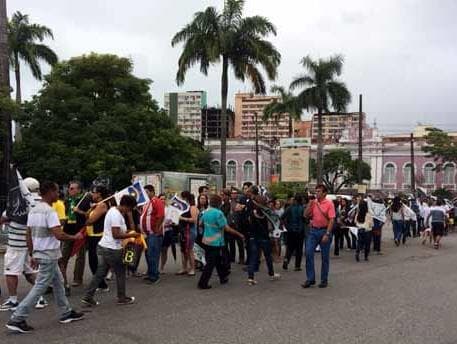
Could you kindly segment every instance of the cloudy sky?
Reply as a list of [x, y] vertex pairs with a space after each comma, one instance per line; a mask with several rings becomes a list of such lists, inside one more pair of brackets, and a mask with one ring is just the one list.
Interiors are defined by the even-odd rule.
[[[409, 131], [419, 122], [436, 125], [445, 129], [457, 129], [457, 22], [454, 17], [457, 12], [457, 0], [427, 0], [246, 0], [246, 15], [260, 15], [268, 17], [277, 27], [278, 36], [270, 38], [282, 54], [279, 76], [275, 83], [287, 86], [302, 70], [299, 61], [305, 54], [317, 58], [339, 53], [345, 56], [345, 64], [342, 77], [354, 97], [348, 111], [358, 111], [358, 93], [364, 95], [364, 109], [371, 123], [376, 120], [383, 133]], [[48, 42], [62, 59], [92, 52], [112, 53], [131, 58], [134, 62], [136, 76], [153, 79], [152, 94], [162, 105], [164, 91], [207, 90], [209, 105], [220, 105], [220, 66], [215, 66], [207, 77], [200, 74], [198, 67], [189, 71], [184, 87], [178, 88], [174, 82], [180, 47], [172, 48], [170, 42], [173, 35], [192, 18], [192, 14], [209, 6], [223, 7], [223, 0], [74, 0], [8, 0], [8, 15], [18, 10], [30, 15], [30, 21], [46, 25], [54, 31], [55, 40]], [[40, 84], [27, 72], [23, 75], [24, 95], [27, 99], [40, 89]], [[236, 91], [251, 91], [251, 85], [237, 82], [231, 77], [230, 82], [230, 100]]]

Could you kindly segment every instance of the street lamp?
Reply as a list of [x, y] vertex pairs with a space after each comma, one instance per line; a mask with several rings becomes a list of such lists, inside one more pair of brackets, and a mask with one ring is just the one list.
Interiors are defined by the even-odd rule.
[[259, 166], [259, 152], [258, 135], [258, 131], [257, 112], [254, 112], [255, 124], [255, 160], [256, 180], [256, 185], [258, 186], [260, 185]]

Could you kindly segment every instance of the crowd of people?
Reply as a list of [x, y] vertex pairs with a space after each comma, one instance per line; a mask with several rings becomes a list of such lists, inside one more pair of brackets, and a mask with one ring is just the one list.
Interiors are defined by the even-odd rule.
[[[28, 215], [24, 221], [8, 218], [7, 212], [1, 216], [8, 229], [8, 245], [4, 261], [4, 271], [9, 297], [0, 307], [0, 311], [13, 311], [7, 326], [10, 330], [23, 333], [34, 330], [26, 321], [33, 307], [40, 309], [47, 306], [45, 294], [52, 292], [59, 310], [61, 324], [83, 319], [84, 313], [75, 311], [68, 301], [71, 289], [83, 285], [86, 253], [92, 277], [81, 299], [82, 305], [90, 307], [97, 306], [96, 292], [110, 292], [108, 281], [115, 276], [118, 306], [135, 303], [135, 298], [126, 292], [126, 273], [143, 278], [146, 284], [158, 284], [168, 260], [170, 248], [174, 256], [178, 245], [181, 252], [181, 265], [175, 275], [195, 276], [198, 269], [202, 270], [196, 286], [200, 289], [211, 289], [210, 281], [215, 268], [220, 284], [227, 284], [233, 263], [241, 264], [247, 276], [246, 284], [257, 285], [256, 274], [264, 260], [268, 275], [272, 281], [280, 279], [274, 263], [282, 263], [282, 270], [288, 270], [293, 261], [295, 271], [301, 271], [303, 254], [305, 254], [306, 279], [301, 287], [309, 288], [316, 284], [314, 260], [316, 251], [321, 253], [320, 288], [328, 287], [332, 241], [334, 255], [339, 256], [342, 250], [353, 251], [355, 261], [369, 260], [371, 250], [381, 255], [382, 229], [388, 219], [392, 222], [395, 245], [406, 244], [408, 239], [421, 236], [423, 245], [429, 240], [437, 250], [455, 215], [439, 199], [430, 204], [430, 199], [418, 199], [403, 200], [398, 197], [389, 202], [380, 198], [356, 196], [349, 199], [343, 196], [329, 199], [325, 185], [317, 185], [312, 195], [304, 192], [286, 200], [274, 199], [250, 182], [244, 183], [242, 191], [232, 187], [212, 194], [207, 186], [199, 187], [198, 196], [184, 190], [179, 196], [188, 206], [176, 222], [171, 221], [169, 202], [163, 194], [156, 195], [153, 185], [144, 186], [149, 200], [139, 207], [136, 198], [125, 194], [117, 203], [106, 187], [98, 184], [83, 194], [80, 183], [70, 182], [64, 198], [57, 184], [27, 178], [24, 182], [33, 195], [29, 202]], [[140, 242], [144, 237], [147, 271], [141, 273], [138, 268], [142, 254], [127, 258], [126, 243]], [[18, 280], [22, 273], [33, 288], [20, 303], [17, 297]], [[73, 256], [75, 260], [71, 285], [68, 276], [68, 263]]]

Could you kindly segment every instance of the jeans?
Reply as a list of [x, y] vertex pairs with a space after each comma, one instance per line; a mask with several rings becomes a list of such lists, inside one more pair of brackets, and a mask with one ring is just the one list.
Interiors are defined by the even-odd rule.
[[86, 296], [92, 298], [100, 284], [106, 276], [110, 267], [116, 275], [117, 291], [117, 295], [119, 299], [124, 299], [126, 296], [126, 270], [125, 266], [123, 262], [123, 250], [119, 249], [115, 250], [99, 246], [97, 248], [98, 261], [98, 265], [96, 273], [91, 280], [90, 284], [86, 290]]
[[394, 239], [399, 242], [400, 242], [404, 229], [404, 221], [402, 220], [393, 220], [392, 223], [393, 227]]
[[268, 239], [260, 239], [250, 238], [249, 243], [248, 242], [250, 252], [248, 268], [248, 276], [250, 279], [254, 279], [254, 275], [255, 271], [258, 271], [259, 267], [259, 260], [260, 250], [262, 250], [264, 254], [268, 270], [269, 277], [274, 275], [271, 241]]
[[148, 278], [154, 281], [159, 280], [159, 264], [160, 256], [163, 240], [163, 236], [159, 235], [149, 234], [147, 237], [147, 256], [146, 254], [148, 268], [147, 272]]
[[344, 241], [343, 233], [341, 227], [338, 225], [334, 225], [333, 229], [334, 243], [334, 254], [335, 256], [339, 256], [340, 247], [341, 245]]
[[24, 321], [29, 315], [31, 310], [36, 304], [39, 298], [44, 295], [50, 285], [52, 285], [55, 302], [59, 310], [61, 317], [68, 315], [72, 310], [68, 300], [65, 295], [65, 291], [62, 274], [59, 268], [58, 260], [44, 259], [36, 259], [39, 265], [39, 269], [34, 286], [32, 288], [28, 294], [19, 305], [13, 314], [11, 318], [14, 321]]
[[347, 247], [349, 249], [351, 249], [351, 241], [349, 233], [349, 228], [347, 227], [341, 227], [342, 236], [341, 238], [340, 245], [340, 249], [343, 249], [344, 245], [344, 239], [346, 239]]
[[327, 281], [329, 272], [329, 260], [330, 250], [332, 239], [332, 235], [326, 244], [321, 243], [322, 237], [326, 234], [327, 228], [312, 228], [309, 232], [307, 240], [306, 249], [306, 275], [308, 281], [315, 281], [315, 273], [314, 260], [315, 250], [318, 245], [320, 245], [321, 251], [321, 257], [322, 261], [321, 270], [321, 281]]
[[373, 250], [376, 252], [381, 252], [382, 229], [384, 223], [374, 218], [373, 221], [374, 223], [372, 231], [373, 243]]
[[202, 274], [198, 283], [198, 286], [203, 288], [207, 287], [213, 271], [215, 267], [221, 282], [225, 282], [228, 276], [228, 272], [226, 269], [226, 264], [224, 264], [224, 247], [217, 247], [204, 245], [205, 253], [206, 265], [204, 266]]
[[304, 231], [288, 231], [286, 239], [286, 253], [285, 262], [289, 263], [294, 253], [295, 253], [295, 267], [300, 269], [303, 255], [304, 243], [305, 235]]
[[365, 229], [359, 228], [358, 231], [358, 239], [357, 243], [356, 256], [358, 257], [361, 250], [364, 250], [364, 255], [365, 259], [367, 259], [369, 255], [371, 245], [372, 235], [372, 231], [366, 231]]
[[239, 261], [240, 263], [244, 263], [245, 259], [245, 252], [243, 240], [230, 234], [228, 236], [229, 251], [230, 259], [231, 262], [235, 262], [236, 256], [236, 246], [238, 247], [239, 257]]

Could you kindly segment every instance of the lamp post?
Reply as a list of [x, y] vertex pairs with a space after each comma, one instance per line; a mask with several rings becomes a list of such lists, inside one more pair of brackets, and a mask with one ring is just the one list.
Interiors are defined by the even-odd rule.
[[257, 112], [254, 112], [255, 126], [255, 166], [256, 180], [256, 184], [257, 186], [260, 185], [259, 170], [259, 153], [258, 134], [258, 127], [257, 116], [258, 116]]

